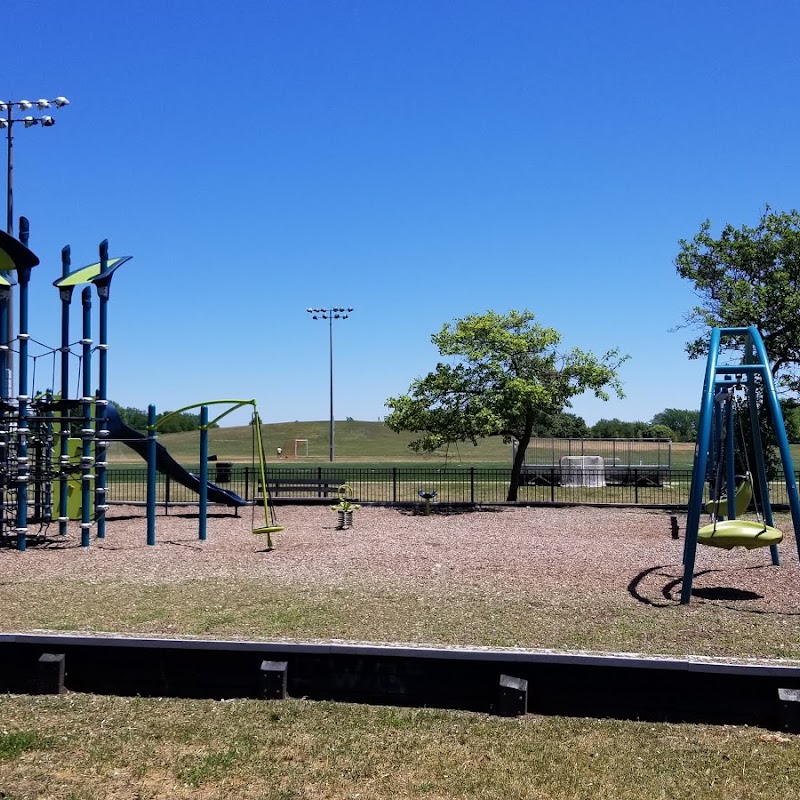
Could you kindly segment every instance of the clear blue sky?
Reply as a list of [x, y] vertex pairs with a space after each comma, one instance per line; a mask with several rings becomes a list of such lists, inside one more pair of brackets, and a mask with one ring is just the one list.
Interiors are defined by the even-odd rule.
[[[214, 398], [255, 396], [267, 421], [328, 419], [328, 328], [305, 313], [308, 306], [353, 305], [352, 318], [334, 325], [335, 418], [379, 419], [387, 397], [401, 393], [437, 363], [430, 337], [447, 321], [469, 314], [527, 308], [564, 334], [564, 344], [601, 352], [616, 346], [632, 357], [622, 371], [627, 399], [605, 403], [580, 397], [573, 409], [591, 423], [604, 416], [647, 420], [664, 407], [698, 408], [704, 365], [684, 357], [685, 331], [672, 332], [695, 298], [674, 270], [679, 238], [691, 238], [706, 217], [716, 226], [754, 224], [766, 203], [781, 211], [797, 207], [800, 61], [800, 6], [793, 0], [544, 2], [444, 0], [236, 0], [226, 3], [195, 0], [116, 2], [8, 0], [3, 4], [4, 51], [0, 97], [13, 100], [65, 95], [72, 101], [50, 129], [15, 127], [15, 212], [31, 218], [33, 248], [42, 259], [31, 288], [31, 331], [36, 338], [57, 345], [59, 308], [55, 288], [62, 245], [71, 243], [74, 266], [95, 262], [99, 240], [109, 238], [112, 254], [135, 256], [114, 278], [110, 322], [110, 395], [125, 405], [165, 409]], [[38, 359], [37, 388], [43, 388], [50, 361]]]

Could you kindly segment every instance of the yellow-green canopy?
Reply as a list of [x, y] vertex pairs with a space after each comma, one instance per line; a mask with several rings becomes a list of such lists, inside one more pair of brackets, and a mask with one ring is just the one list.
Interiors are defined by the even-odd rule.
[[[0, 231], [0, 272], [8, 272], [13, 271], [21, 267], [34, 267], [40, 263], [38, 257], [18, 240], [6, 232]], [[5, 285], [11, 285], [7, 280]]]
[[[79, 269], [64, 277], [54, 282], [54, 286], [58, 288], [74, 286], [90, 282], [101, 274], [101, 263], [98, 262]], [[108, 258], [107, 265], [107, 269], [110, 270], [121, 262], [126, 260], [130, 257]]]

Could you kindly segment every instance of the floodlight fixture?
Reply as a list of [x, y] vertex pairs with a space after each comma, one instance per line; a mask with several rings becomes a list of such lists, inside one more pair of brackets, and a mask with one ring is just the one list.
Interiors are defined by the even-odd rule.
[[17, 102], [17, 105], [20, 110], [25, 111], [31, 109], [33, 104], [27, 100], [22, 100]]

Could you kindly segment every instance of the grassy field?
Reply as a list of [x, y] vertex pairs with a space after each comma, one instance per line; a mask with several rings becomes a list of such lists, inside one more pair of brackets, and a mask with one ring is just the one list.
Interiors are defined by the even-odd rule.
[[800, 739], [754, 729], [538, 717], [509, 720], [468, 713], [374, 707], [291, 700], [269, 705], [256, 701], [214, 702], [87, 696], [34, 698], [0, 696], [0, 796], [9, 800], [146, 800], [151, 798], [257, 800], [388, 800], [468, 798], [487, 800], [639, 800], [646, 798], [702, 797], [706, 800], [786, 800], [795, 797], [800, 780]]
[[[427, 466], [442, 464], [447, 458], [448, 464], [507, 467], [512, 463], [512, 448], [499, 437], [484, 439], [475, 446], [469, 443], [451, 446], [449, 450], [431, 455], [417, 454], [407, 446], [414, 436], [408, 433], [396, 434], [381, 422], [361, 421], [337, 421], [335, 427], [335, 460], [345, 463], [360, 463], [378, 466], [396, 464]], [[329, 462], [329, 423], [325, 421], [268, 423], [261, 427], [268, 461], [278, 463], [277, 448], [282, 448], [281, 463], [288, 465], [324, 465]], [[249, 425], [214, 429], [209, 432], [209, 451], [222, 461], [237, 463], [251, 463], [253, 451], [253, 431]], [[197, 464], [199, 449], [199, 434], [192, 432], [162, 435], [158, 439], [180, 463]], [[671, 464], [674, 469], [691, 469], [694, 455], [694, 442], [673, 442], [671, 449]], [[108, 449], [111, 463], [141, 463], [141, 459], [123, 444], [115, 443]], [[791, 445], [795, 465], [800, 465], [800, 445]], [[308, 456], [304, 442], [297, 445], [298, 455], [295, 459], [295, 441], [308, 439]]]
[[[419, 463], [424, 465], [439, 464], [445, 459], [445, 453], [428, 456], [417, 454], [407, 447], [414, 437], [410, 434], [396, 434], [381, 422], [337, 421], [335, 427], [336, 461], [363, 463]], [[324, 421], [264, 424], [261, 428], [268, 461], [277, 462], [277, 447], [283, 449], [281, 463], [311, 465], [329, 463], [329, 423]], [[253, 452], [253, 431], [250, 425], [212, 429], [209, 434], [209, 452], [216, 455], [219, 460], [237, 463], [250, 463]], [[511, 445], [503, 443], [500, 437], [483, 440], [476, 446], [465, 444], [451, 447], [446, 457], [453, 463], [510, 465], [511, 460]], [[180, 463], [197, 463], [200, 437], [197, 432], [162, 435], [158, 439]], [[128, 448], [118, 442], [109, 447], [109, 459], [115, 463], [141, 463], [141, 459]], [[298, 458], [294, 457], [297, 439], [308, 439], [308, 457], [305, 444], [298, 444]]]

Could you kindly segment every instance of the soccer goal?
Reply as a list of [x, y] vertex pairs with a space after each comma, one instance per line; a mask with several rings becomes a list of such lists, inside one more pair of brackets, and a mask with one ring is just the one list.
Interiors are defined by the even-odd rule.
[[561, 475], [561, 485], [567, 487], [602, 487], [606, 485], [604, 459], [599, 456], [564, 456], [560, 459]]

